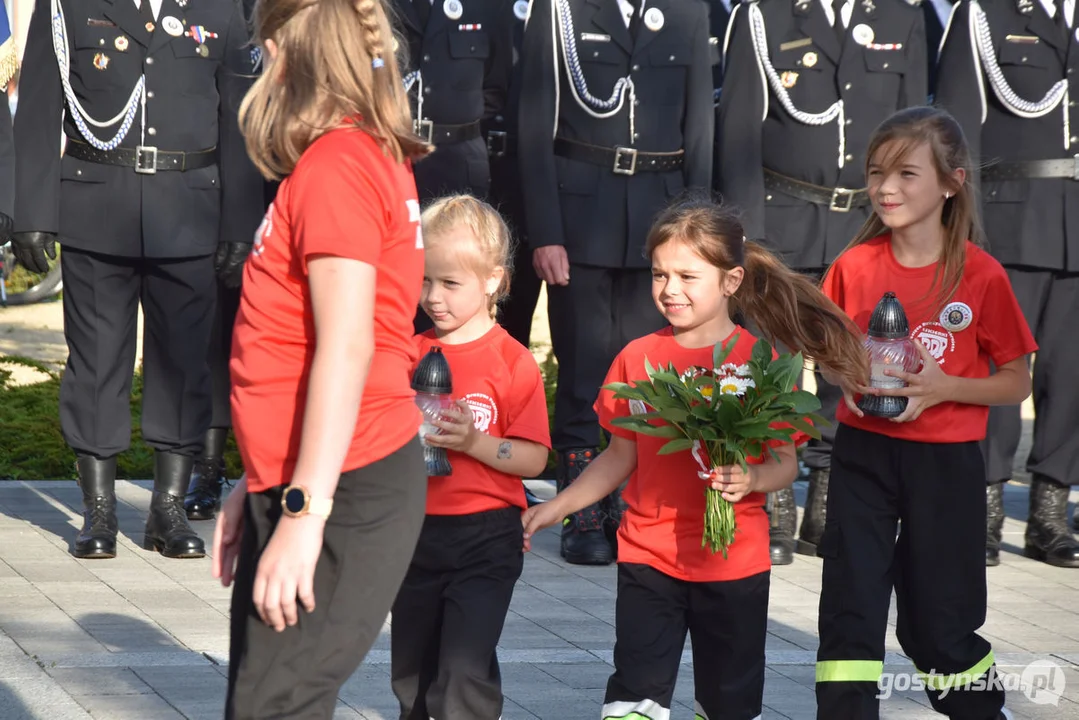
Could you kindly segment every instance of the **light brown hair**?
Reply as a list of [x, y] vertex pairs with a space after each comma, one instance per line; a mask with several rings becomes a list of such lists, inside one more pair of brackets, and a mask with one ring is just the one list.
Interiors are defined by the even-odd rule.
[[[940, 184], [954, 194], [945, 200], [941, 220], [944, 227], [944, 240], [932, 287], [937, 288], [936, 302], [940, 310], [947, 304], [958, 288], [963, 276], [968, 240], [980, 246], [985, 245], [976, 194], [972, 185], [972, 163], [966, 139], [958, 122], [946, 111], [934, 107], [920, 106], [901, 110], [884, 121], [871, 136], [866, 155], [866, 177], [871, 164], [875, 164], [885, 175], [900, 167], [914, 149], [924, 144], [929, 145]], [[852, 248], [888, 232], [888, 228], [874, 211], [847, 248]], [[965, 181], [957, 186], [952, 175], [958, 169], [966, 170]], [[888, 153], [877, 156], [886, 145]]]
[[777, 257], [761, 245], [745, 239], [743, 227], [735, 212], [704, 197], [692, 195], [678, 201], [659, 214], [647, 238], [646, 253], [650, 258], [658, 247], [670, 241], [683, 242], [700, 256], [724, 273], [739, 267], [744, 268], [744, 279], [731, 299], [731, 312], [740, 310], [760, 328], [765, 337], [774, 344], [777, 340], [793, 351], [804, 352], [850, 383], [863, 383], [868, 377], [868, 362], [862, 339], [857, 329], [844, 312], [822, 293], [813, 280], [790, 269]]
[[425, 247], [431, 249], [440, 245], [453, 230], [464, 228], [473, 239], [472, 247], [459, 247], [454, 250], [460, 253], [463, 260], [477, 275], [481, 281], [486, 281], [497, 267], [503, 269], [502, 279], [494, 293], [488, 295], [488, 309], [492, 318], [497, 318], [498, 304], [509, 295], [512, 270], [513, 244], [509, 228], [503, 218], [491, 205], [470, 195], [460, 194], [440, 198], [428, 206], [420, 215]]
[[379, 141], [384, 151], [399, 162], [422, 157], [432, 149], [413, 133], [410, 111], [399, 68], [392, 52], [393, 36], [384, 0], [259, 0], [255, 13], [256, 41], [262, 44], [271, 39], [278, 51], [272, 62], [266, 53], [264, 70], [244, 99], [238, 116], [250, 158], [266, 179], [279, 179], [291, 173], [303, 152], [321, 135], [350, 121]]

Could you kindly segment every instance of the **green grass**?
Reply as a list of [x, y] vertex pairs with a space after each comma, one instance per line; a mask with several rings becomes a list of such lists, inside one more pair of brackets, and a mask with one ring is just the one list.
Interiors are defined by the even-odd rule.
[[[0, 480], [23, 479], [72, 479], [76, 477], [74, 453], [67, 447], [60, 430], [58, 399], [61, 375], [44, 364], [27, 358], [3, 357], [5, 363], [29, 366], [46, 373], [50, 379], [37, 384], [14, 387], [4, 387], [10, 372], [0, 369]], [[147, 479], [153, 477], [153, 450], [143, 443], [140, 430], [142, 387], [141, 372], [135, 374], [131, 399], [132, 437], [130, 449], [118, 457], [118, 477], [126, 479]], [[549, 418], [553, 420], [554, 394], [558, 366], [550, 353], [541, 366], [546, 388]], [[227, 476], [236, 479], [243, 471], [234, 440], [230, 435], [226, 453]], [[552, 453], [548, 468], [555, 467]]]

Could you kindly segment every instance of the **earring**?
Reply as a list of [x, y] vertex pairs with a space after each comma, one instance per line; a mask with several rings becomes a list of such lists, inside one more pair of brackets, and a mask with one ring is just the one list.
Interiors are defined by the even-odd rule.
[[944, 195], [945, 199], [950, 199], [951, 195], [951, 193], [946, 191]]

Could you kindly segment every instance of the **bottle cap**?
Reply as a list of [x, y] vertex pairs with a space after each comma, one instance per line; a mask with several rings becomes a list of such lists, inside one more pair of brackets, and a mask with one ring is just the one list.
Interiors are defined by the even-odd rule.
[[910, 331], [909, 324], [903, 308], [893, 292], [886, 292], [874, 309], [868, 325], [868, 334], [871, 338], [895, 340], [909, 337]]
[[441, 395], [452, 393], [452, 381], [449, 365], [440, 347], [434, 345], [421, 360], [412, 377], [411, 386], [413, 390], [422, 393]]

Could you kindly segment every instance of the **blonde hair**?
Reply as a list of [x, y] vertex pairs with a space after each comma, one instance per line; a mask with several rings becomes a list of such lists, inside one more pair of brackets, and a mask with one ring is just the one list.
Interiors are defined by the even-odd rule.
[[399, 162], [422, 157], [433, 149], [413, 133], [410, 109], [394, 53], [386, 51], [395, 42], [384, 0], [259, 0], [254, 14], [257, 42], [273, 41], [278, 51], [271, 62], [267, 56], [264, 73], [258, 78], [240, 106], [239, 120], [249, 155], [264, 177], [273, 181], [291, 173], [303, 152], [322, 135], [348, 121], [378, 140], [385, 151]]
[[[984, 244], [983, 234], [976, 194], [971, 183], [972, 164], [968, 145], [959, 123], [947, 112], [938, 108], [918, 106], [901, 110], [884, 121], [871, 136], [866, 155], [866, 177], [872, 161], [886, 174], [901, 166], [913, 150], [924, 144], [929, 145], [940, 184], [954, 194], [945, 200], [941, 220], [945, 230], [943, 246], [932, 286], [937, 288], [936, 302], [941, 310], [956, 292], [963, 276], [968, 240], [980, 246]], [[888, 232], [887, 227], [874, 211], [846, 249], [850, 249]], [[956, 187], [952, 174], [961, 167], [966, 173], [964, 182]], [[875, 157], [881, 148], [891, 143], [887, 157]]]
[[440, 245], [454, 229], [465, 228], [472, 239], [472, 248], [459, 248], [467, 258], [471, 267], [482, 281], [486, 280], [496, 268], [502, 268], [504, 272], [496, 291], [488, 296], [488, 310], [492, 318], [497, 318], [498, 304], [509, 295], [512, 270], [513, 245], [509, 229], [503, 218], [491, 205], [470, 195], [461, 194], [444, 197], [433, 202], [422, 212], [421, 221], [425, 247], [431, 249]]
[[718, 204], [701, 194], [690, 193], [660, 213], [650, 231], [646, 241], [646, 254], [650, 259], [658, 247], [673, 241], [683, 243], [723, 273], [738, 267], [744, 268], [744, 279], [730, 300], [731, 312], [741, 310], [760, 327], [764, 335], [774, 343], [777, 339], [793, 351], [803, 351], [851, 383], [862, 383], [868, 380], [868, 363], [861, 336], [851, 319], [807, 277], [790, 269], [776, 256], [760, 244], [745, 239], [743, 226], [734, 210]]

